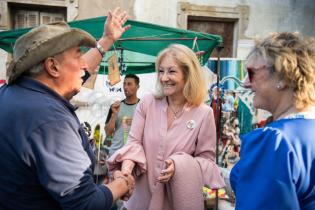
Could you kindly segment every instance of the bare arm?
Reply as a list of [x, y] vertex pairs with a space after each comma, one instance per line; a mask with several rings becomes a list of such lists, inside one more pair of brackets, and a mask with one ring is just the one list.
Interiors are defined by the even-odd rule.
[[114, 102], [111, 106], [111, 111], [112, 111], [110, 119], [108, 122], [107, 124], [106, 122], [105, 128], [106, 136], [110, 136], [114, 133], [115, 129], [115, 124], [118, 113], [120, 109], [120, 101], [118, 101]]
[[112, 136], [115, 130], [115, 123], [117, 115], [118, 114], [112, 113], [111, 117], [108, 123], [106, 123], [105, 128], [106, 137], [107, 136]]
[[131, 160], [128, 159], [123, 161], [121, 170], [124, 175], [126, 175], [131, 174], [135, 165], [135, 164], [136, 163]]
[[[125, 11], [121, 13], [119, 8], [116, 8], [113, 12], [109, 11], [107, 19], [104, 25], [104, 32], [102, 38], [97, 42], [101, 45], [105, 51], [108, 51], [114, 43], [115, 41], [119, 39], [124, 32], [130, 28], [130, 25], [123, 27], [123, 26], [128, 19], [129, 17]], [[94, 74], [97, 67], [100, 63], [102, 59], [102, 55], [100, 53], [97, 48], [93, 48], [86, 52], [83, 56], [83, 57], [86, 61], [88, 65], [88, 70], [90, 74]]]
[[[103, 58], [97, 48], [92, 48], [83, 55], [83, 57], [86, 61], [88, 65], [88, 69], [87, 69], [90, 74], [95, 74], [96, 72], [97, 67], [99, 66], [102, 59]], [[99, 43], [103, 46], [104, 50], [107, 51], [110, 49], [114, 42], [114, 41], [109, 38], [105, 36], [106, 37], [102, 37], [98, 42]]]

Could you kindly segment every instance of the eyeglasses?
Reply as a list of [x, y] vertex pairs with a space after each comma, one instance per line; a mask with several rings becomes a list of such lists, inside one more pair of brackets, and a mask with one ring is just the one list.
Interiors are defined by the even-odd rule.
[[253, 78], [256, 72], [262, 69], [268, 69], [269, 67], [270, 66], [263, 65], [263, 66], [256, 68], [248, 68], [247, 66], [247, 70], [249, 81], [252, 82], [253, 80]]

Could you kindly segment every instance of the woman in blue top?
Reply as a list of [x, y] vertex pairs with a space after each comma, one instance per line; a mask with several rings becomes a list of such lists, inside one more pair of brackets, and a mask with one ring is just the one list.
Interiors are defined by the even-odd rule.
[[230, 180], [236, 196], [236, 209], [249, 210], [257, 210], [261, 209], [272, 210], [315, 210], [315, 204], [315, 87], [315, 41], [310, 39], [303, 39], [298, 33], [281, 33], [271, 35], [262, 41], [258, 41], [248, 57], [247, 67], [248, 77], [245, 83], [254, 93], [253, 103], [255, 108], [267, 110], [272, 113], [273, 121], [263, 128], [256, 129], [242, 137], [241, 159], [232, 170]]

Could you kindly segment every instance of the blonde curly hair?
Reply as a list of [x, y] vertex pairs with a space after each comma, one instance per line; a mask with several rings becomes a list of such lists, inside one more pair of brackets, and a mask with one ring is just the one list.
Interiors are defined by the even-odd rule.
[[[196, 55], [192, 50], [184, 45], [177, 44], [173, 44], [168, 47], [160, 52], [156, 60], [156, 64], [155, 65], [157, 73], [160, 67], [162, 60], [167, 56], [172, 56], [176, 62], [183, 71], [185, 82], [183, 93], [189, 105], [194, 106], [198, 106], [204, 102], [207, 92], [207, 90], [203, 76], [202, 68]], [[156, 94], [156, 98], [163, 98], [164, 96], [161, 85], [161, 84], [158, 78], [156, 86], [157, 87]]]
[[311, 38], [303, 38], [298, 32], [285, 32], [281, 33], [275, 33], [262, 40], [257, 40], [254, 48], [249, 54], [248, 58], [255, 56], [262, 56], [267, 62], [268, 66], [271, 66], [270, 71], [274, 73], [290, 87], [293, 91], [293, 95], [295, 106], [297, 109], [301, 110], [309, 105], [315, 105], [315, 39]]

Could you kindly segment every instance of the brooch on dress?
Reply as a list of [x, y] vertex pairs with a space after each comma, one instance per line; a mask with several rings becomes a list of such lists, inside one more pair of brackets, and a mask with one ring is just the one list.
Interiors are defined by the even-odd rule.
[[186, 125], [188, 129], [192, 129], [191, 130], [195, 128], [196, 124], [194, 120], [190, 120], [188, 121], [187, 121]]

